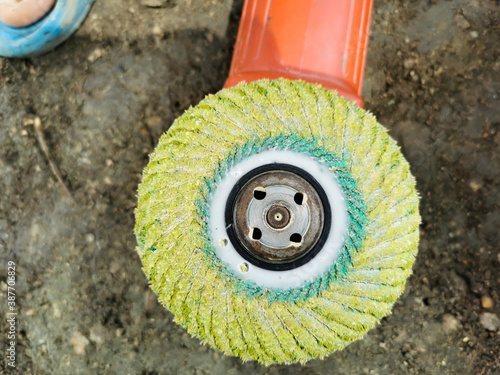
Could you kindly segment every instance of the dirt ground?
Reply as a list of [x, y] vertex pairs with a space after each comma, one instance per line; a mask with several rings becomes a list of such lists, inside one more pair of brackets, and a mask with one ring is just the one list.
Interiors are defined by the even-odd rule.
[[[133, 233], [136, 192], [142, 171], [161, 134], [186, 108], [221, 88], [227, 75], [243, 1], [239, 0], [98, 0], [80, 31], [56, 50], [39, 58], [11, 60], [0, 58], [0, 295], [2, 356], [0, 374], [308, 374], [500, 374], [500, 4], [493, 0], [375, 0], [364, 88], [365, 105], [400, 143], [418, 181], [423, 219], [419, 256], [402, 298], [397, 303], [393, 312], [361, 340], [323, 360], [314, 360], [303, 366], [263, 366], [223, 355], [191, 338], [157, 302], [141, 269]], [[7, 260], [17, 264], [17, 369], [7, 368], [4, 346], [8, 327], [6, 319]], [[49, 157], [44, 154], [33, 122], [39, 117]], [[55, 178], [47, 158], [59, 169], [69, 194]]]

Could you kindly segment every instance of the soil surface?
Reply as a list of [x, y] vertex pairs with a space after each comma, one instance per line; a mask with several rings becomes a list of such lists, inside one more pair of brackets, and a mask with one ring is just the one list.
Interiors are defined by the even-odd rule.
[[[325, 359], [301, 365], [267, 367], [223, 355], [190, 337], [157, 302], [141, 269], [133, 233], [136, 190], [144, 167], [160, 136], [185, 109], [222, 87], [228, 71], [242, 5], [242, 0], [98, 0], [80, 30], [57, 50], [35, 59], [0, 60], [0, 272], [2, 356], [0, 374], [311, 374], [500, 374], [500, 49], [500, 5], [495, 0], [381, 0], [375, 2], [364, 86], [365, 107], [376, 115], [401, 145], [417, 179], [423, 219], [419, 255], [404, 293], [391, 314], [359, 341]], [[16, 262], [17, 339], [16, 370], [7, 367], [5, 344], [7, 340], [7, 260]], [[52, 169], [60, 171], [61, 183], [56, 179]]]

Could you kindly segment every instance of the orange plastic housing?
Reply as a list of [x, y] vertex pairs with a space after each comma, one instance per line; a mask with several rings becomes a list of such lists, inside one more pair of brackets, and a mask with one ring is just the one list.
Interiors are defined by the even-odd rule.
[[259, 79], [272, 79], [282, 77], [290, 79], [300, 79], [321, 85], [326, 88], [334, 90], [362, 106], [361, 92], [373, 0], [246, 0], [244, 6], [229, 75], [224, 87], [231, 87], [242, 81], [250, 82]]

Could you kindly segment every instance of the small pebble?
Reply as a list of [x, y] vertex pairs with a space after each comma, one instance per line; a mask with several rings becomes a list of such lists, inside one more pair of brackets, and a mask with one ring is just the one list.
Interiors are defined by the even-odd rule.
[[403, 64], [406, 69], [410, 69], [414, 67], [415, 63], [416, 62], [412, 59], [405, 59], [403, 63]]
[[473, 181], [470, 181], [469, 185], [473, 191], [474, 192], [475, 192], [479, 191], [482, 187], [482, 183], [475, 180], [471, 180]]
[[97, 48], [92, 52], [91, 52], [87, 58], [87, 60], [91, 63], [95, 62], [95, 61], [103, 56], [105, 52], [103, 49]]
[[492, 331], [496, 331], [500, 326], [500, 319], [494, 314], [485, 312], [480, 315], [480, 324], [487, 330]]
[[95, 238], [95, 237], [92, 233], [88, 233], [85, 235], [85, 239], [88, 244], [89, 242], [89, 244], [94, 242]]
[[467, 29], [470, 27], [470, 23], [461, 15], [456, 15], [454, 18], [455, 21], [459, 27], [463, 29]]
[[24, 118], [23, 121], [23, 125], [25, 126], [34, 125], [34, 120], [30, 118]]
[[163, 32], [160, 26], [159, 25], [155, 25], [152, 30], [153, 34], [156, 35], [162, 35], [163, 33]]
[[120, 270], [121, 269], [121, 265], [117, 262], [113, 262], [110, 264], [110, 268], [109, 271], [113, 274], [114, 274]]
[[146, 122], [149, 127], [152, 127], [161, 124], [162, 120], [163, 119], [159, 116], [153, 116], [146, 119]]
[[494, 306], [494, 302], [492, 298], [486, 295], [481, 297], [481, 303], [482, 307], [486, 309], [490, 309]]
[[79, 332], [75, 332], [70, 340], [70, 342], [73, 346], [75, 353], [79, 355], [85, 354], [85, 349], [87, 344], [88, 345], [89, 344], [89, 340], [83, 335]]
[[163, 8], [167, 6], [169, 1], [170, 0], [141, 0], [141, 5], [148, 7], [155, 8]]
[[57, 319], [61, 318], [62, 314], [62, 313], [58, 305], [59, 304], [53, 304], [52, 309], [53, 307], [53, 314], [56, 319]]
[[105, 329], [101, 324], [97, 323], [97, 324], [93, 326], [90, 330], [90, 335], [89, 337], [91, 341], [97, 344], [101, 344], [104, 342], [105, 330]]
[[443, 322], [444, 330], [446, 333], [450, 333], [458, 329], [460, 325], [460, 323], [457, 318], [450, 314], [445, 314], [443, 317]]
[[470, 34], [471, 37], [475, 39], [478, 38], [479, 34], [477, 31], [471, 31]]

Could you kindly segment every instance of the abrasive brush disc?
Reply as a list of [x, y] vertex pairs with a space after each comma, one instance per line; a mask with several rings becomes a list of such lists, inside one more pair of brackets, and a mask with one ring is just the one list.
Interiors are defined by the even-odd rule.
[[135, 231], [144, 271], [161, 303], [175, 315], [175, 320], [194, 336], [227, 354], [267, 364], [302, 362], [326, 356], [361, 337], [390, 311], [395, 301], [402, 292], [417, 252], [420, 220], [415, 181], [399, 148], [373, 116], [342, 97], [317, 85], [281, 79], [242, 84], [209, 96], [183, 114], [162, 137], [145, 170], [139, 189]]

